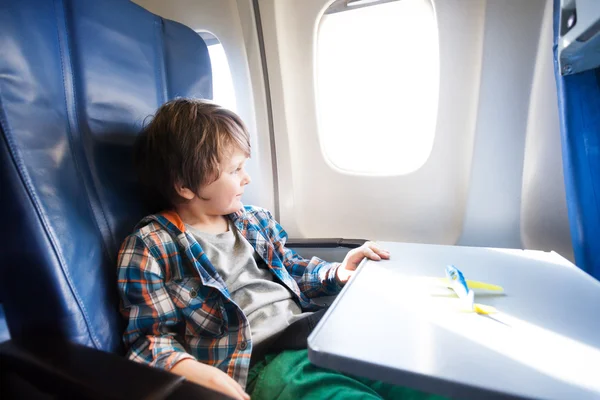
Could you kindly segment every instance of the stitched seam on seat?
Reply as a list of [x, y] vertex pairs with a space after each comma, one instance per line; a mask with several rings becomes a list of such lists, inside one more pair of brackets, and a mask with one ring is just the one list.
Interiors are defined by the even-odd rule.
[[[44, 215], [40, 201], [33, 187], [32, 182], [26, 169], [22, 158], [12, 137], [10, 126], [2, 104], [2, 96], [0, 93], [0, 124], [4, 133], [4, 137], [6, 142], [8, 151], [11, 157], [13, 163], [19, 174], [19, 179], [25, 188], [26, 195], [28, 196], [42, 226], [51, 244], [56, 257], [60, 264], [64, 275], [69, 283], [69, 288], [76, 299], [79, 299], [73, 288], [72, 283], [69, 275], [63, 266], [66, 264], [56, 243], [56, 239]], [[88, 318], [85, 309], [84, 310], [80, 303], [77, 304], [86, 319], [86, 324], [88, 324], [88, 333], [92, 342], [99, 346], [99, 342], [89, 328]], [[60, 34], [57, 39], [60, 47]], [[55, 4], [55, 13], [56, 11], [56, 2]], [[58, 23], [57, 25], [57, 34], [58, 32]], [[62, 66], [62, 57], [61, 59], [61, 68]]]
[[[66, 63], [64, 53], [66, 48], [69, 58], [69, 67], [71, 71], [71, 77], [73, 77], [72, 71], [70, 46], [67, 39], [65, 44], [61, 39], [60, 24], [61, 24], [60, 13], [62, 13], [62, 21], [64, 30], [65, 40], [68, 36], [66, 11], [63, 0], [55, 0], [55, 9], [57, 24], [57, 32], [60, 55], [65, 107], [67, 114], [68, 126], [67, 130], [71, 151], [74, 156], [73, 162], [80, 178], [83, 182], [86, 193], [86, 199], [97, 227], [101, 233], [89, 196], [88, 189], [77, 160], [76, 153], [72, 147], [73, 141], [73, 129], [79, 125], [77, 116], [76, 105], [76, 98], [74, 88], [74, 78], [72, 78], [71, 85], [71, 90], [73, 94], [74, 109], [70, 111], [67, 96], [67, 86], [65, 69]], [[86, 309], [74, 285], [65, 262], [55, 242], [53, 244], [60, 260], [62, 269], [71, 291], [83, 316], [87, 327], [88, 333], [92, 341], [98, 348], [102, 348], [101, 344], [94, 332], [92, 328], [92, 324]], [[75, 127], [72, 127], [71, 116], [73, 116]], [[104, 249], [106, 251], [104, 240], [102, 240]]]
[[[10, 127], [2, 105], [2, 97], [0, 93], [0, 122], [4, 133], [4, 137], [12, 160], [19, 174], [19, 179], [26, 189], [25, 191], [31, 202], [42, 226], [48, 237], [55, 255], [59, 262], [66, 278], [69, 283], [69, 287], [74, 297], [78, 299], [77, 295], [74, 291], [70, 277], [64, 268], [65, 262], [59, 249], [56, 243], [56, 239], [53, 232], [50, 228], [45, 217], [38, 197], [35, 191], [31, 180], [24, 165], [22, 158], [12, 137]], [[88, 333], [93, 343], [99, 346], [99, 342], [96, 342], [88, 326]], [[87, 319], [87, 316], [83, 309], [82, 312]], [[81, 310], [81, 306], [78, 302], [78, 306]]]
[[156, 79], [158, 87], [158, 95], [163, 97], [158, 99], [159, 106], [161, 105], [169, 99], [166, 72], [167, 68], [166, 63], [164, 40], [164, 22], [161, 17], [155, 16], [155, 33], [157, 41], [157, 70]]
[[[98, 229], [102, 238], [103, 247], [109, 260], [115, 265], [116, 260], [106, 246], [100, 225], [94, 210], [99, 210], [105, 225], [110, 240], [113, 248], [117, 247], [116, 241], [107, 218], [98, 193], [96, 189], [95, 181], [92, 173], [88, 167], [89, 183], [83, 175], [81, 166], [74, 157], [76, 168], [80, 171], [81, 179], [85, 185], [88, 203]], [[75, 86], [73, 68], [72, 62], [70, 62], [71, 78], [71, 88], [73, 100], [73, 114], [77, 131], [80, 131], [80, 125]], [[66, 39], [66, 45], [69, 56], [69, 60], [72, 61], [72, 55], [70, 41]], [[89, 165], [85, 151], [80, 151], [81, 157], [86, 161], [83, 165]], [[65, 16], [65, 34], [68, 39], [69, 36], [66, 15]], [[95, 208], [92, 202], [92, 194], [97, 200], [94, 202], [98, 204]], [[67, 113], [70, 111], [67, 108]], [[66, 89], [65, 94], [66, 97]]]

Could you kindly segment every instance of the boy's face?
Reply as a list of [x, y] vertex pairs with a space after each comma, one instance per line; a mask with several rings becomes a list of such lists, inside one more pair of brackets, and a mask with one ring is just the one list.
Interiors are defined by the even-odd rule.
[[221, 174], [217, 180], [200, 189], [198, 193], [204, 212], [210, 215], [226, 215], [238, 211], [242, 206], [241, 199], [246, 185], [252, 181], [245, 169], [245, 163], [248, 157], [239, 149], [236, 149], [232, 152], [230, 157], [224, 159], [220, 164]]

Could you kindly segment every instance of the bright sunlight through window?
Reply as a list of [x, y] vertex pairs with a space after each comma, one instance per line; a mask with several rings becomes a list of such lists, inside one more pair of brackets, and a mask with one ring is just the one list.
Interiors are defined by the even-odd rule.
[[354, 9], [348, 8], [325, 14], [320, 22], [316, 57], [318, 118], [321, 146], [327, 160], [334, 166], [347, 173], [377, 175], [399, 175], [414, 172], [425, 163], [432, 149], [436, 125], [439, 84], [439, 58], [437, 25], [431, 3], [427, 0], [403, 0]]
[[212, 70], [213, 86], [213, 101], [222, 106], [235, 112], [237, 111], [237, 107], [235, 94], [232, 77], [226, 55], [222, 45], [215, 36], [207, 32], [198, 32], [205, 41], [208, 47]]

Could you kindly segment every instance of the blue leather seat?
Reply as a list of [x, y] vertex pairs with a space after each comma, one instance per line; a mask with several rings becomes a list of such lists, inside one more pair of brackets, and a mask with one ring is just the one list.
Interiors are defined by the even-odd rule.
[[64, 340], [111, 352], [120, 351], [123, 324], [119, 315], [116, 285], [116, 258], [121, 241], [145, 213], [131, 163], [131, 146], [144, 120], [168, 99], [179, 96], [212, 98], [212, 81], [209, 55], [204, 41], [188, 27], [161, 18], [126, 0], [0, 0], [0, 124], [2, 136], [0, 143], [0, 208], [4, 222], [0, 244], [0, 292], [12, 338], [23, 341], [36, 341], [40, 338]]

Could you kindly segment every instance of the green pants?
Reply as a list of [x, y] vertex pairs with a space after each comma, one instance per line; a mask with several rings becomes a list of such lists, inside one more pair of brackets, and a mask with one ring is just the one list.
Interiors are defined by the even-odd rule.
[[307, 350], [289, 350], [278, 354], [267, 355], [265, 359], [254, 366], [249, 372], [247, 390], [253, 400], [257, 400], [336, 399], [406, 399], [419, 400], [426, 399], [430, 400], [445, 399], [439, 396], [432, 395], [405, 387], [396, 386], [366, 379], [354, 377], [312, 365], [309, 361]]

